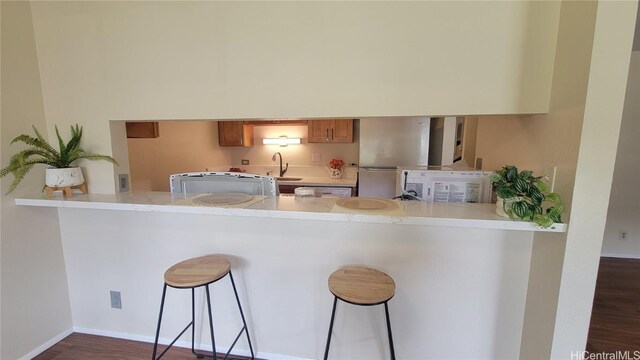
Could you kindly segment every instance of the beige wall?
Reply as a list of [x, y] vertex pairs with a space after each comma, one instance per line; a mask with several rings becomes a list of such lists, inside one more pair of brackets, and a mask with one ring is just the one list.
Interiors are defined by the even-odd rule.
[[[526, 134], [526, 152], [529, 163], [537, 166], [544, 175], [548, 173], [545, 168], [557, 165], [558, 173], [555, 189], [562, 197], [566, 204], [565, 222], [571, 212], [572, 197], [582, 126], [584, 119], [597, 10], [597, 2], [563, 2], [561, 12], [550, 108], [549, 114], [520, 120], [522, 133]], [[561, 279], [563, 275], [563, 264], [567, 256], [573, 256], [566, 251], [567, 234], [536, 234], [534, 238], [526, 309], [522, 338], [521, 358], [528, 359], [551, 358], [558, 313], [558, 300], [561, 290]], [[576, 332], [583, 333], [586, 329], [570, 322]], [[577, 316], [581, 319], [590, 319], [590, 310]], [[584, 344], [566, 344], [584, 350], [586, 339]], [[586, 242], [597, 243], [598, 239], [591, 238]], [[568, 358], [571, 354], [563, 354], [557, 358]], [[585, 278], [589, 276], [589, 281], [596, 281], [585, 272]], [[509, 137], [517, 134], [508, 131]], [[597, 269], [597, 265], [589, 270]]]
[[[1, 281], [2, 271], [2, 267], [0, 264], [0, 324], [2, 324], [2, 290]], [[2, 215], [2, 205], [0, 202], [0, 260], [2, 255], [2, 233], [1, 229]], [[2, 100], [3, 100], [1, 96], [2, 92], [0, 88], [0, 137], [2, 128], [1, 121], [3, 117], [1, 112]], [[0, 357], [2, 353], [2, 326], [0, 326]], [[2, 6], [0, 6], [0, 35], [2, 32]], [[4, 158], [2, 157], [4, 144], [0, 144], [0, 157], [4, 165]], [[1, 82], [2, 78], [1, 63], [2, 65], [1, 49], [0, 50], [0, 84]], [[5, 185], [2, 184], [2, 181], [0, 181], [0, 193], [2, 193]], [[0, 42], [1, 45], [1, 39]]]
[[[3, 196], [13, 177], [3, 178], [0, 187], [1, 194], [1, 266], [1, 348], [0, 358], [10, 360], [20, 358], [53, 338], [58, 338], [69, 331], [72, 325], [68, 290], [58, 217], [56, 209], [19, 207], [14, 205], [14, 197], [40, 193], [44, 179], [44, 167], [34, 169], [12, 194]], [[2, 164], [7, 165], [11, 154], [15, 153], [19, 145], [9, 146], [10, 140], [22, 133], [33, 133], [32, 124], [46, 134], [46, 126], [30, 10], [29, 2], [3, 2], [1, 4], [1, 71], [2, 75], [0, 124]]]
[[131, 187], [133, 191], [169, 191], [169, 175], [184, 172], [192, 172], [211, 171], [231, 163], [229, 153], [226, 149], [218, 147], [218, 131], [217, 122], [211, 121], [160, 121], [159, 126], [160, 137], [144, 139], [133, 138], [127, 140], [131, 173]]
[[[85, 125], [86, 144], [94, 151], [111, 153], [108, 120], [147, 119], [201, 119], [428, 115], [543, 112], [547, 111], [559, 5], [553, 2], [441, 2], [100, 2], [33, 2], [33, 14], [48, 128], [78, 122]], [[114, 191], [112, 168], [108, 163], [87, 163], [86, 168], [91, 192], [109, 193]]]
[[[565, 220], [571, 220], [567, 236], [535, 234], [521, 357], [526, 358], [570, 357], [569, 349], [580, 350], [585, 346], [598, 258], [593, 251], [601, 246], [608, 193], [611, 179], [621, 108], [628, 65], [635, 11], [633, 2], [623, 3], [563, 2], [561, 12], [549, 113], [542, 115], [479, 116], [476, 156], [483, 158], [484, 168], [491, 171], [509, 163], [524, 169], [530, 169], [541, 175], [551, 175], [554, 166], [558, 169], [554, 188], [563, 198], [567, 206]], [[616, 39], [606, 43], [606, 38]], [[589, 34], [595, 34], [594, 42]], [[577, 170], [583, 173], [576, 177]]]
[[[550, 115], [538, 116], [525, 115], [485, 116], [478, 117], [476, 157], [483, 159], [483, 170], [495, 170], [500, 168], [504, 165], [515, 165], [519, 168], [533, 170], [535, 175], [552, 177], [553, 173], [553, 166], [557, 167], [556, 181], [560, 188], [556, 188], [564, 199], [570, 203], [577, 156], [579, 137], [582, 119], [578, 108], [574, 108], [572, 112], [567, 111], [561, 120], [553, 120]], [[573, 92], [585, 91], [585, 87], [577, 88]], [[588, 64], [582, 64], [582, 71], [589, 71], [585, 68]], [[574, 73], [578, 80], [578, 74]]]
[[[548, 357], [552, 340], [556, 357], [567, 357], [567, 348], [583, 349], [597, 262], [592, 250], [600, 245], [604, 215], [613, 160], [611, 131], [617, 132], [619, 114], [615, 113], [622, 73], [626, 72], [624, 46], [619, 41], [630, 40], [629, 17], [636, 14], [633, 2], [565, 2], [558, 36], [558, 52], [554, 57], [560, 2], [271, 3], [223, 2], [33, 2], [33, 20], [44, 106], [38, 119], [50, 129], [78, 122], [85, 127], [87, 150], [111, 153], [109, 120], [186, 118], [191, 119], [273, 117], [502, 114], [546, 112], [550, 96], [549, 113], [518, 124], [542, 153], [530, 166], [558, 165], [558, 189], [568, 202], [581, 203], [579, 212], [574, 211], [566, 241], [566, 262], [561, 260], [565, 238], [535, 236], [529, 288], [527, 303], [522, 355]], [[113, 167], [105, 162], [85, 165], [92, 193], [114, 192]], [[60, 289], [59, 262], [55, 247], [48, 250], [46, 261], [54, 262], [48, 284]], [[17, 294], [7, 298], [4, 277], [2, 309], [23, 306]], [[16, 248], [8, 253], [24, 264], [34, 253]], [[2, 255], [3, 278], [7, 250], [3, 226]], [[597, 50], [591, 64], [591, 43], [595, 32]], [[22, 121], [12, 120], [9, 126], [25, 131]], [[553, 291], [563, 265], [561, 291]], [[51, 321], [55, 326], [67, 322], [65, 311], [59, 311], [62, 320]], [[3, 201], [2, 224], [11, 219]], [[25, 14], [16, 17], [22, 25], [31, 23]], [[3, 147], [7, 144], [3, 106]], [[24, 234], [11, 234], [11, 241], [23, 240]], [[550, 261], [547, 271], [541, 271], [544, 258]], [[44, 212], [42, 223], [53, 226]], [[580, 133], [584, 117], [586, 133]], [[573, 187], [576, 170], [579, 184]], [[6, 10], [3, 2], [3, 31]], [[57, 243], [48, 238], [47, 247]]]
[[[626, 96], [617, 154], [613, 181], [602, 250], [602, 256], [608, 256], [640, 258], [640, 199], [640, 191], [638, 191], [638, 182], [640, 178], [640, 127], [640, 51], [633, 51], [628, 79]], [[628, 240], [619, 240], [619, 234], [621, 230], [627, 231]]]
[[588, 81], [588, 89], [576, 171], [572, 213], [567, 235], [567, 242], [563, 267], [552, 351], [552, 357], [557, 358], [567, 355], [577, 347], [584, 347], [587, 339], [591, 311], [606, 219], [623, 107], [634, 31], [637, 1], [617, 2], [598, 2], [593, 49]]
[[547, 161], [541, 152], [531, 150], [536, 148], [540, 140], [534, 136], [530, 136], [541, 121], [534, 122], [532, 116], [504, 115], [506, 116], [478, 116], [477, 130], [476, 157], [483, 159], [483, 170], [495, 170], [506, 164], [513, 164], [522, 169], [534, 170], [536, 174], [541, 173]]
[[[548, 175], [553, 167], [557, 166], [556, 189], [567, 205], [564, 220], [566, 221], [571, 210], [572, 196], [585, 107], [597, 2], [562, 2], [549, 113], [537, 116], [522, 115], [498, 116], [480, 116], [478, 122], [476, 156], [483, 159], [483, 170], [493, 170], [508, 164], [516, 165], [521, 169], [533, 170], [536, 175]], [[559, 293], [566, 234], [552, 234], [548, 235], [536, 235], [533, 247], [529, 288], [522, 341], [521, 358], [530, 359], [549, 358], [553, 340], [557, 301]]]

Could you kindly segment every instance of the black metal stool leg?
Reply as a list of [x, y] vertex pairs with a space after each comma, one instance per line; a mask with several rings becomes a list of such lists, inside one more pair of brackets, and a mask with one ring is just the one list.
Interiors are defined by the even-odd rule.
[[159, 334], [161, 325], [163, 310], [166, 293], [167, 285], [165, 282], [163, 289], [163, 293], [162, 296], [160, 309], [157, 328], [154, 345], [152, 356], [152, 360], [155, 360], [156, 358], [157, 347], [159, 338]]
[[392, 335], [389, 312], [388, 310], [388, 306], [387, 302], [384, 302], [385, 311], [388, 334], [390, 348], [391, 360], [395, 360], [395, 353]]
[[193, 326], [193, 320], [176, 336], [172, 342], [167, 345], [163, 351], [162, 351], [158, 357], [155, 356], [157, 348], [158, 341], [161, 322], [163, 311], [165, 297], [168, 284], [166, 282], [163, 289], [163, 294], [162, 298], [157, 330], [156, 334], [156, 338], [154, 343], [154, 347], [152, 356], [153, 360], [158, 360], [162, 358], [175, 343], [189, 328], [189, 327]]
[[[206, 355], [195, 351], [194, 344], [195, 333], [192, 330], [192, 353], [198, 358], [211, 358], [217, 360], [217, 355], [213, 328], [213, 324], [211, 304], [209, 288], [209, 284], [205, 285], [207, 305], [208, 311], [209, 323], [211, 338], [213, 353], [212, 355]], [[195, 328], [195, 290], [196, 289], [192, 288], [192, 324]]]
[[239, 298], [231, 270], [230, 269], [229, 274], [231, 282], [234, 292], [235, 296], [243, 323], [245, 333], [247, 337], [248, 343], [250, 350], [251, 355], [251, 359], [254, 359], [254, 354], [250, 338], [248, 331], [248, 329]]
[[337, 302], [337, 298], [335, 295], [334, 298], [332, 313], [330, 322], [330, 326], [328, 332], [327, 341], [325, 349], [325, 353], [323, 359], [326, 360], [328, 359], [328, 355], [330, 346], [332, 331], [333, 326], [334, 322], [336, 307]]
[[195, 288], [191, 288], [192, 292], [191, 296], [192, 314], [191, 326], [192, 334], [191, 338], [192, 338], [191, 344], [191, 348], [192, 352], [194, 355], [198, 355], [195, 351]]
[[212, 312], [211, 305], [210, 294], [209, 290], [209, 286], [208, 284], [205, 286], [206, 292], [207, 301], [208, 309], [209, 322], [211, 338], [213, 353], [213, 360], [217, 360], [217, 355], [215, 342], [213, 326]]

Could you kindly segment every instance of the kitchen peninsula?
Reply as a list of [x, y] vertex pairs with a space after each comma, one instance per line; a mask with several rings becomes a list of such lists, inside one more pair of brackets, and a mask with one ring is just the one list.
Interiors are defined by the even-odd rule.
[[[203, 254], [221, 253], [231, 257], [246, 315], [259, 358], [319, 358], [322, 354], [331, 308], [331, 298], [326, 282], [331, 271], [345, 264], [365, 264], [387, 272], [396, 280], [397, 294], [389, 304], [398, 357], [406, 358], [515, 358], [519, 355], [533, 236], [538, 229], [530, 223], [516, 222], [496, 216], [490, 204], [433, 204], [415, 201], [399, 202], [397, 212], [386, 214], [370, 214], [337, 209], [333, 198], [302, 198], [289, 195], [267, 197], [245, 208], [186, 206], [168, 193], [151, 192], [117, 195], [76, 195], [71, 199], [34, 197], [15, 199], [18, 205], [58, 208], [63, 234], [63, 245], [75, 331], [151, 341], [159, 305], [163, 270], [176, 261]], [[378, 341], [385, 330], [383, 313], [371, 308], [357, 309], [338, 306], [340, 322], [334, 327], [333, 355], [338, 358], [383, 358], [388, 351], [384, 342]], [[223, 347], [231, 344], [238, 319], [230, 311], [233, 299], [219, 294], [214, 300], [216, 338]], [[167, 332], [160, 335], [166, 342], [172, 329], [180, 328], [186, 315], [179, 310], [166, 314]], [[108, 302], [109, 290], [122, 291], [123, 310], [110, 309]], [[188, 297], [183, 297], [171, 306], [188, 310]], [[566, 226], [558, 223], [549, 235], [561, 235]], [[241, 342], [236, 347], [243, 356], [247, 346]], [[190, 345], [186, 337], [179, 345]], [[75, 225], [66, 226], [72, 217]], [[208, 339], [205, 329], [201, 339]]]
[[289, 219], [374, 223], [385, 223], [411, 225], [435, 225], [468, 228], [553, 232], [565, 232], [565, 224], [555, 224], [550, 228], [544, 229], [531, 222], [509, 220], [495, 214], [495, 204], [461, 204], [431, 203], [419, 201], [395, 201], [399, 210], [394, 212], [340, 209], [336, 204], [336, 197], [301, 197], [290, 195], [268, 196], [257, 202], [251, 202], [248, 207], [226, 206], [189, 206], [181, 201], [190, 198], [184, 195], [161, 192], [144, 192], [114, 195], [85, 194], [76, 195], [72, 198], [63, 198], [59, 193], [57, 198], [45, 199], [40, 196], [16, 199], [16, 205], [80, 209], [111, 210], [192, 214]]
[[[216, 171], [216, 166], [259, 165], [272, 165], [273, 149], [262, 147], [208, 153], [167, 146], [160, 148], [184, 166], [149, 178], [134, 175], [124, 121], [183, 119], [316, 119], [361, 116], [490, 115], [477, 129], [476, 157], [483, 158], [484, 170], [511, 163], [539, 171], [557, 165], [557, 191], [566, 201], [570, 223], [565, 233], [458, 227], [440, 224], [420, 225], [164, 212], [173, 206], [140, 205], [148, 211], [15, 206], [15, 199], [41, 190], [44, 170], [33, 169], [20, 190], [2, 198], [2, 328], [2, 359], [32, 358], [73, 330], [151, 341], [157, 321], [163, 273], [172, 263], [211, 252], [230, 254], [255, 349], [261, 358], [319, 358], [324, 350], [332, 301], [326, 278], [339, 266], [355, 262], [381, 269], [396, 279], [397, 293], [389, 304], [398, 358], [515, 358], [532, 359], [565, 358], [585, 347], [607, 214], [631, 214], [608, 211], [617, 148], [624, 154], [637, 154], [622, 141], [620, 127], [626, 95], [633, 106], [637, 71], [628, 71], [638, 3], [633, 1], [413, 2], [2, 2], [2, 69], [3, 76], [2, 139], [3, 162], [9, 161], [11, 138], [36, 126], [48, 141], [56, 141], [55, 128], [66, 129], [77, 123], [86, 130], [86, 150], [113, 155], [120, 167], [91, 162], [83, 164], [92, 194], [116, 194], [120, 174], [139, 180], [140, 190], [166, 191], [168, 174], [185, 171]], [[375, 309], [339, 306], [331, 358], [385, 358], [383, 314]], [[357, 144], [315, 144], [309, 152], [291, 150], [284, 159], [291, 164], [323, 165], [333, 158], [360, 165]], [[230, 344], [235, 322], [228, 310], [234, 307], [224, 295], [213, 298], [220, 345]], [[183, 327], [190, 303], [177, 295], [168, 299], [175, 310], [166, 323], [167, 329]], [[189, 131], [190, 141], [213, 146], [212, 131]], [[109, 290], [122, 292], [122, 310], [109, 307]], [[153, 149], [147, 163], [150, 173], [160, 169], [159, 150]], [[130, 141], [145, 151], [154, 140]], [[91, 205], [77, 197], [66, 204]], [[244, 214], [270, 210], [233, 209]], [[388, 141], [400, 145], [406, 142], [390, 135]], [[189, 164], [200, 154], [206, 163]], [[350, 214], [327, 214], [345, 219]]]

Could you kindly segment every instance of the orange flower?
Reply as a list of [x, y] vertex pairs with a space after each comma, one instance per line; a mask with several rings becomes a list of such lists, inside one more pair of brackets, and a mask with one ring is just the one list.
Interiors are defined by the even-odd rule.
[[336, 159], [332, 159], [329, 163], [329, 167], [333, 169], [340, 169], [344, 166], [344, 162], [341, 160]]

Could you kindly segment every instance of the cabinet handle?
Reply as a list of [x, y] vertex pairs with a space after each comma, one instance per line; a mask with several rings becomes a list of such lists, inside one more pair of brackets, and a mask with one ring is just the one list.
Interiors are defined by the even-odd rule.
[[326, 129], [326, 141], [329, 141], [329, 129]]
[[334, 129], [331, 129], [331, 138], [333, 141], [334, 137]]
[[241, 136], [240, 141], [240, 145], [243, 145], [243, 139]]

